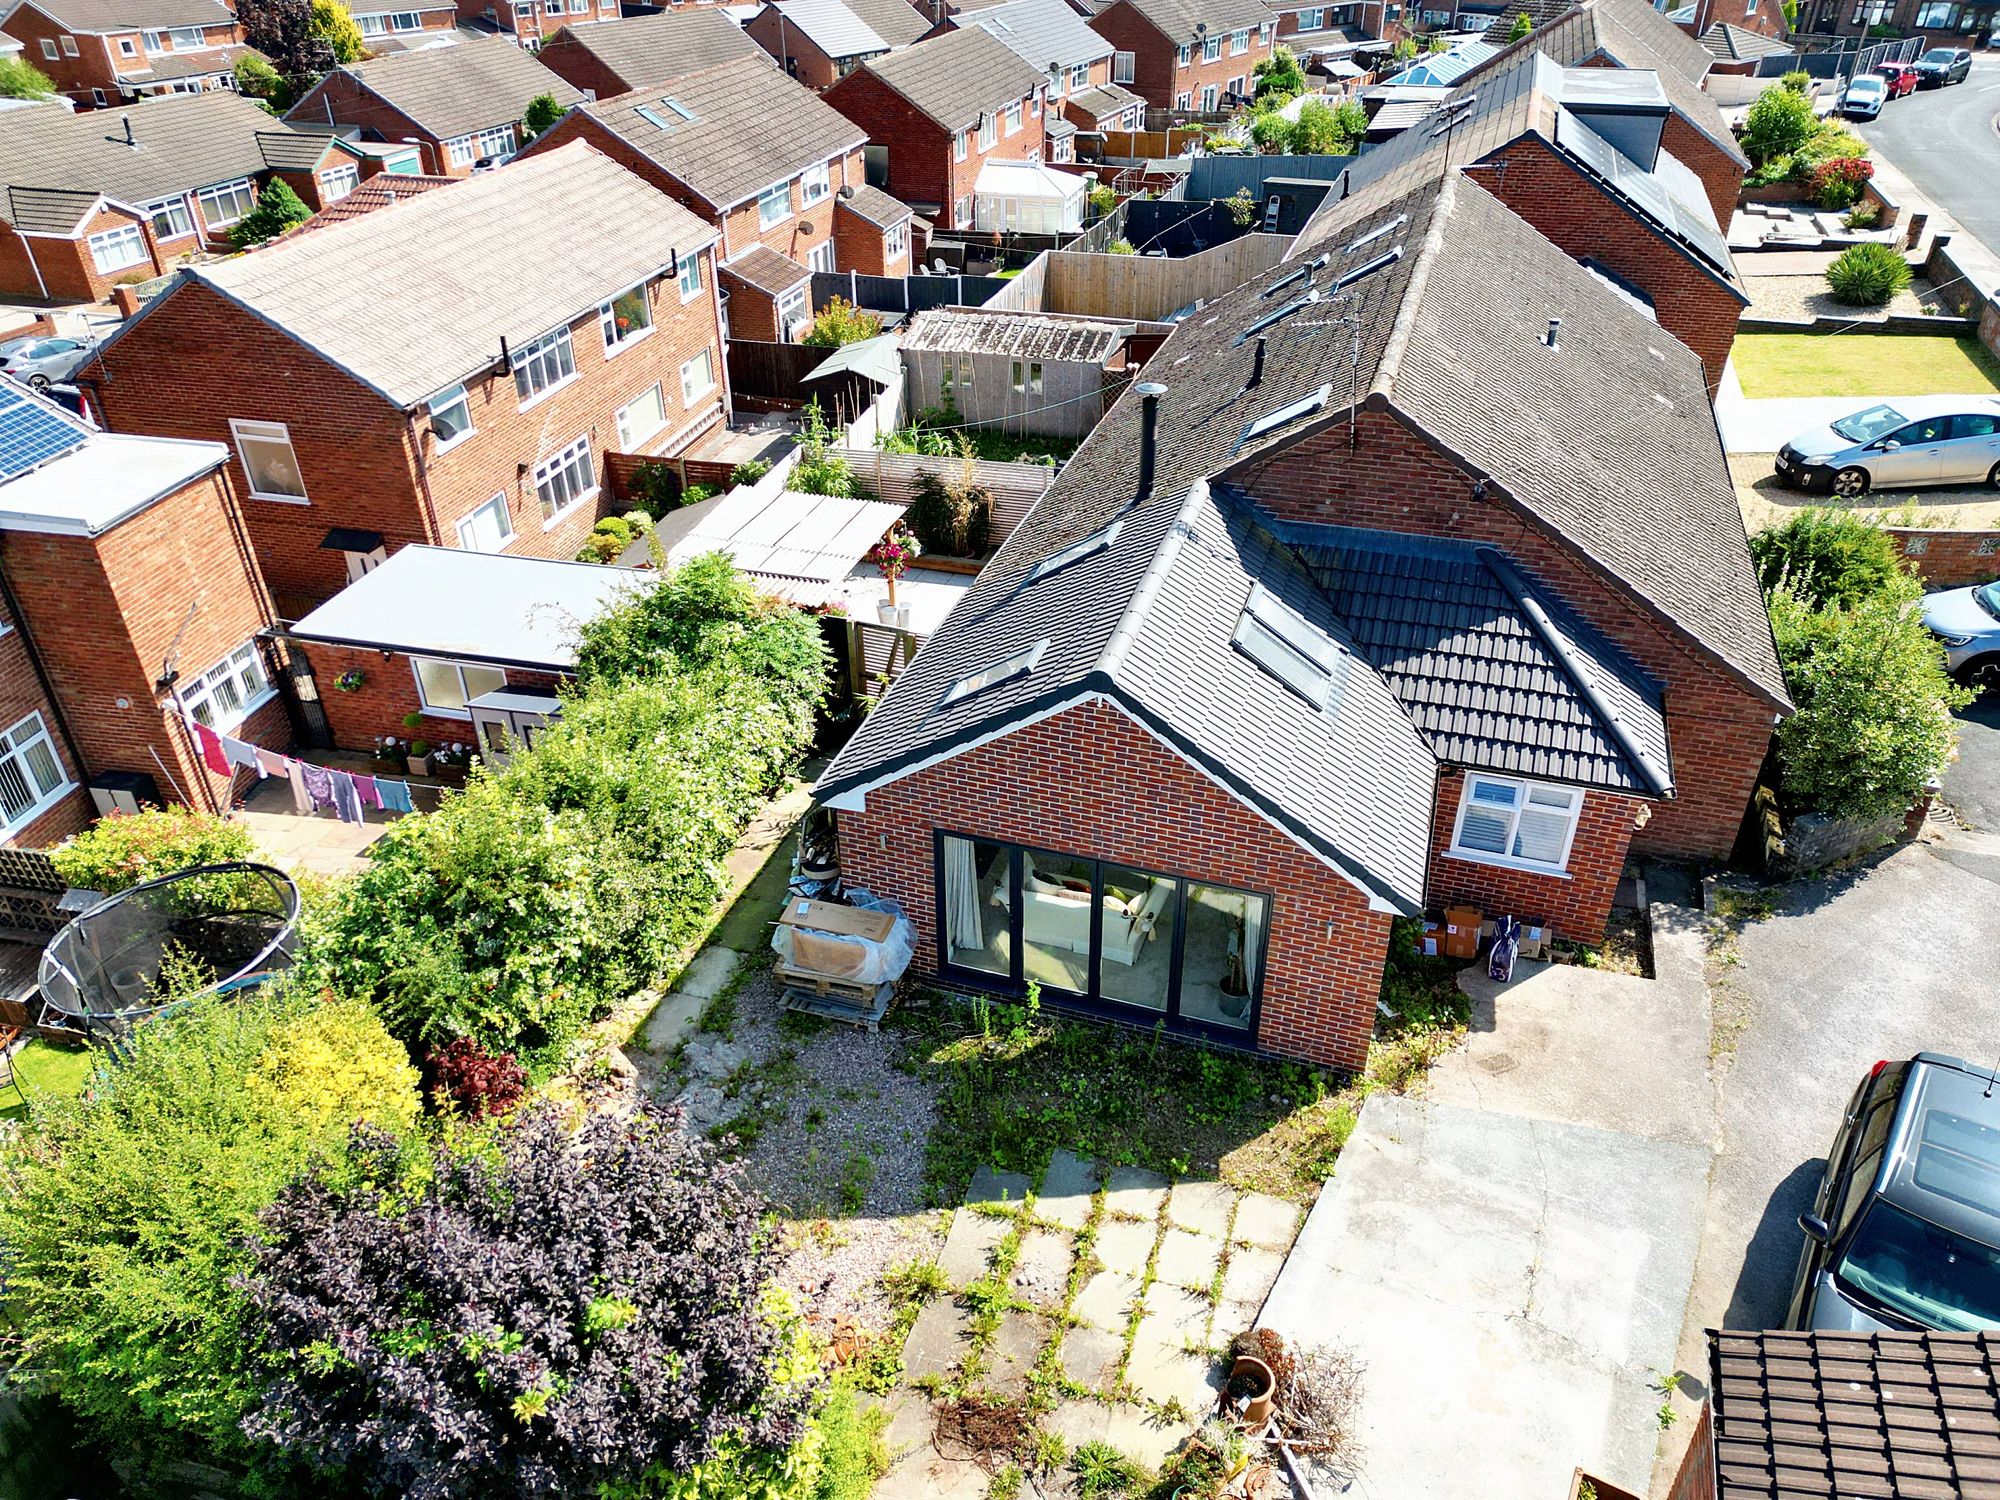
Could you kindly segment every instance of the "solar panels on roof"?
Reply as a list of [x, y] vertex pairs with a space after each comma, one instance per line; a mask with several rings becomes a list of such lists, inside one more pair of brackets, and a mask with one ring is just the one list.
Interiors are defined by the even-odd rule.
[[57, 411], [6, 383], [0, 383], [0, 480], [11, 480], [83, 446], [88, 441], [89, 431]]
[[1244, 427], [1236, 445], [1237, 452], [1253, 440], [1319, 410], [1325, 406], [1330, 397], [1332, 389], [1331, 383], [1326, 383], [1310, 394], [1255, 419]]
[[1564, 108], [1557, 111], [1556, 145], [1638, 210], [1724, 275], [1734, 278], [1733, 265], [1724, 236], [1695, 210], [1680, 204], [1655, 175], [1631, 161]]
[[1349, 666], [1349, 653], [1260, 583], [1252, 587], [1232, 638], [1232, 645], [1283, 686], [1322, 712], [1335, 712]]

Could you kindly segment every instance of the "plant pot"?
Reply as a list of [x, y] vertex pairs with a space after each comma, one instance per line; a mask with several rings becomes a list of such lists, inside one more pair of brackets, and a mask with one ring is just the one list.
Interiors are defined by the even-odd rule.
[[408, 773], [413, 776], [423, 777], [430, 775], [431, 759], [429, 755], [421, 757], [412, 755], [406, 758], [406, 762]]
[[1223, 1014], [1231, 1019], [1240, 1019], [1245, 1013], [1249, 1004], [1248, 992], [1234, 993], [1225, 989], [1218, 1003], [1219, 1007]]
[[1267, 1364], [1254, 1356], [1243, 1354], [1235, 1358], [1226, 1390], [1231, 1397], [1245, 1402], [1241, 1417], [1250, 1433], [1261, 1432], [1271, 1419], [1275, 1400], [1275, 1376]]
[[878, 620], [882, 625], [896, 626], [899, 607], [882, 600], [877, 607]]
[[906, 631], [910, 629], [911, 623], [911, 606], [904, 604], [895, 607], [894, 612], [895, 617], [894, 623], [898, 628]]

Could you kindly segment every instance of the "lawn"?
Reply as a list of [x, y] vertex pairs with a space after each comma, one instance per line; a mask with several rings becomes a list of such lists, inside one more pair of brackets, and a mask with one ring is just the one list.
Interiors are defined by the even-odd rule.
[[[57, 1046], [39, 1038], [31, 1038], [13, 1058], [15, 1079], [22, 1097], [31, 1105], [40, 1097], [69, 1097], [80, 1093], [96, 1064], [96, 1055], [88, 1050]], [[0, 1119], [17, 1119], [27, 1113], [27, 1107], [17, 1100], [0, 1110]], [[8, 1094], [0, 1094], [0, 1099], [12, 1097]]]
[[1801, 396], [1886, 397], [1940, 394], [1983, 394], [2000, 392], [2000, 362], [1974, 337], [1875, 334], [1856, 332], [1835, 335], [1755, 333], [1738, 336], [1731, 356], [1745, 395], [1751, 399]]

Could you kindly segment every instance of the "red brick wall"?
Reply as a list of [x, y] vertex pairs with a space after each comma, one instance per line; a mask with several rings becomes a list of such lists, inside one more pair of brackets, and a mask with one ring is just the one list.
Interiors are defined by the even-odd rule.
[[1560, 935], [1587, 943], [1601, 942], [1632, 835], [1639, 800], [1595, 791], [1587, 792], [1566, 867], [1566, 878], [1485, 863], [1449, 853], [1467, 777], [1449, 767], [1440, 776], [1434, 811], [1427, 902], [1435, 910], [1458, 904], [1478, 906], [1488, 917], [1510, 912], [1526, 924], [1551, 923]]
[[885, 191], [907, 203], [934, 203], [943, 205], [942, 227], [950, 228], [954, 202], [973, 193], [981, 165], [988, 160], [1021, 160], [1046, 155], [1044, 119], [1030, 111], [1030, 95], [1023, 95], [1023, 127], [1011, 137], [997, 130], [994, 145], [982, 151], [975, 131], [964, 162], [953, 161], [952, 136], [916, 110], [898, 93], [862, 67], [826, 91], [826, 101], [865, 129], [871, 141], [888, 147], [888, 179]]
[[869, 275], [900, 276], [909, 274], [911, 263], [909, 256], [913, 221], [907, 218], [904, 248], [892, 258], [887, 253], [885, 230], [854, 212], [847, 211], [837, 205], [833, 223], [837, 268]]
[[816, 91], [824, 91], [836, 82], [837, 64], [820, 49], [796, 26], [783, 21], [775, 10], [767, 8], [760, 11], [745, 28], [746, 34], [766, 50], [799, 83]]
[[1732, 846], [1771, 737], [1774, 710], [1675, 629], [1575, 554], [1563, 539], [1502, 501], [1473, 502], [1470, 480], [1387, 413], [1363, 412], [1358, 452], [1350, 452], [1346, 425], [1300, 441], [1246, 467], [1240, 481], [1264, 504], [1284, 517], [1442, 536], [1496, 545], [1623, 648], [1664, 686], [1677, 799], [1657, 806], [1650, 824], [1632, 840], [1635, 850], [1670, 856], [1724, 859]]
[[[67, 778], [80, 788], [86, 779], [35, 674], [21, 632], [12, 629], [0, 639], [0, 728], [12, 725], [31, 712], [39, 712], [48, 731], [50, 743]], [[5, 847], [42, 848], [88, 826], [93, 810], [87, 794], [79, 789], [0, 841]], [[5, 564], [4, 545], [0, 545], [0, 566]]]
[[766, 292], [732, 277], [726, 277], [726, 289], [729, 293], [728, 310], [729, 333], [732, 339], [765, 342], [785, 342], [778, 328], [776, 300]]
[[[649, 84], [647, 79], [626, 79], [614, 71], [572, 33], [549, 36], [537, 54], [539, 60], [577, 89], [594, 94], [598, 98], [609, 98]], [[523, 18], [524, 35], [538, 34], [541, 7], [538, 0], [535, 17]], [[482, 4], [484, 0], [461, 0], [461, 8], [468, 4]], [[606, 19], [616, 19], [615, 9]]]
[[375, 132], [381, 139], [398, 142], [414, 138], [419, 142], [425, 174], [459, 177], [470, 176], [470, 166], [453, 167], [444, 144], [439, 138], [365, 87], [353, 75], [337, 70], [329, 74], [286, 114], [287, 121], [303, 125], [325, 125], [331, 123]]
[[1274, 40], [1264, 40], [1256, 27], [1251, 29], [1249, 51], [1240, 55], [1231, 55], [1230, 32], [1222, 33], [1221, 55], [1215, 62], [1204, 62], [1201, 43], [1194, 43], [1189, 67], [1181, 67], [1178, 60], [1179, 39], [1166, 37], [1130, 5], [1120, 0], [1088, 19], [1088, 23], [1119, 50], [1134, 53], [1134, 80], [1126, 86], [1156, 108], [1173, 109], [1180, 95], [1191, 95], [1191, 106], [1199, 109], [1203, 89], [1211, 84], [1221, 93], [1232, 79], [1241, 78], [1248, 87], [1257, 64], [1271, 56]]
[[[122, 210], [106, 206], [93, 215], [75, 239], [39, 236], [20, 236], [12, 226], [0, 225], [0, 295], [35, 302], [97, 302], [105, 299], [117, 278], [135, 275], [148, 278], [162, 273], [172, 265], [172, 257], [163, 256], [148, 222]], [[141, 225], [149, 260], [109, 275], [97, 271], [87, 242], [89, 235], [136, 221]], [[176, 241], [178, 247], [190, 246], [193, 241]]]
[[[407, 713], [423, 712], [411, 658], [398, 653], [385, 660], [380, 652], [300, 642], [298, 646], [310, 662], [336, 746], [344, 750], [370, 751], [381, 736], [392, 736], [399, 740], [426, 738], [434, 748], [454, 743], [474, 744], [473, 727], [469, 719], [425, 712], [421, 727], [413, 732], [403, 721]], [[563, 680], [553, 674], [507, 670], [508, 686], [528, 690], [553, 689]], [[353, 693], [337, 689], [335, 682], [350, 670], [360, 670], [364, 681]]]
[[2000, 576], [2000, 535], [1990, 529], [1982, 531], [1936, 531], [1892, 527], [1887, 530], [1908, 562], [1932, 589], [1954, 588], [1986, 583]]
[[[87, 109], [92, 103], [91, 89], [104, 90], [110, 103], [118, 103], [116, 48], [109, 38], [70, 32], [64, 26], [39, 10], [25, 5], [9, 16], [1, 30], [23, 44], [22, 58], [51, 79], [58, 91]], [[63, 52], [60, 40], [65, 35], [71, 36], [79, 54], [72, 58]], [[40, 45], [44, 37], [57, 43], [57, 58], [46, 58]]]
[[934, 974], [938, 958], [932, 833], [940, 829], [1134, 864], [1155, 871], [1273, 894], [1257, 1043], [1263, 1050], [1353, 1070], [1365, 1063], [1391, 918], [1371, 911], [1354, 886], [1230, 796], [1112, 706], [1080, 705], [867, 794], [867, 811], [838, 813], [842, 867], [847, 879], [900, 901], [918, 929], [916, 970]]

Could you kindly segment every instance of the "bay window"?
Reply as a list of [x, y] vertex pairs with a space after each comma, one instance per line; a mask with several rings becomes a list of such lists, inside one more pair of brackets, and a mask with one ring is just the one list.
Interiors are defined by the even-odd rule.
[[1451, 855], [1480, 862], [1499, 863], [1551, 874], [1564, 874], [1584, 797], [1579, 789], [1467, 771], [1450, 850]]
[[102, 274], [111, 274], [148, 261], [142, 229], [137, 223], [123, 225], [89, 236], [87, 243], [96, 270]]

